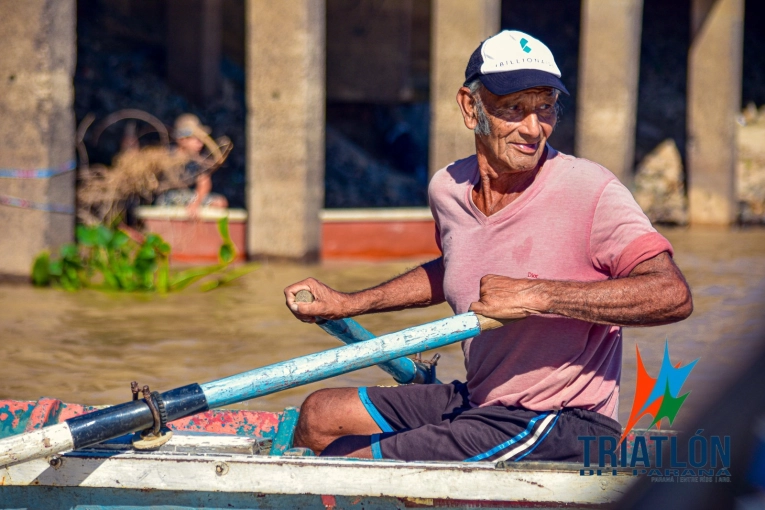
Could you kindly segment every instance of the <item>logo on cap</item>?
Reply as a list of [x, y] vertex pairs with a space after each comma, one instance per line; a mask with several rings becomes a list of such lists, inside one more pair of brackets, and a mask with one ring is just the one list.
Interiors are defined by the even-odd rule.
[[522, 49], [525, 53], [530, 53], [532, 49], [528, 46], [528, 40], [524, 38], [523, 37], [520, 41], [520, 45]]

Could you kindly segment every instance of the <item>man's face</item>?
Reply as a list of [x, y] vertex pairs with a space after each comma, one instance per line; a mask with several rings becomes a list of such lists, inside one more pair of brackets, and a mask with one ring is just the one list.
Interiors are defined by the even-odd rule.
[[204, 146], [203, 142], [194, 136], [190, 136], [177, 139], [177, 143], [180, 148], [188, 154], [195, 155], [200, 153]]
[[[537, 165], [544, 151], [546, 142], [554, 129], [557, 117], [555, 104], [557, 100], [557, 94], [554, 89], [543, 87], [525, 90], [504, 96], [495, 95], [485, 89], [481, 89], [480, 98], [489, 122], [489, 135], [477, 135], [479, 148], [491, 163], [497, 163], [508, 172], [522, 172], [533, 170]], [[501, 171], [495, 164], [495, 169]]]

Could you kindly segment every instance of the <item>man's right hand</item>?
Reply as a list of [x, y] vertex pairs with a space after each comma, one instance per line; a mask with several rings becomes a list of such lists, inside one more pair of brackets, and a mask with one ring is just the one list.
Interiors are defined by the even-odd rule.
[[[309, 278], [291, 285], [284, 289], [287, 306], [296, 318], [304, 322], [314, 323], [317, 317], [333, 320], [340, 319], [353, 315], [349, 306], [349, 298], [348, 294], [336, 291], [313, 278]], [[295, 297], [300, 290], [308, 290], [314, 297], [314, 301], [310, 303], [302, 302], [296, 302]]]

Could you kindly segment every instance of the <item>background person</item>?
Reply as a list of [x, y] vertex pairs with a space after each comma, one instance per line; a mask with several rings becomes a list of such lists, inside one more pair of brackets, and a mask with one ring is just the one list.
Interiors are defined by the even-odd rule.
[[204, 139], [209, 139], [210, 128], [202, 125], [198, 117], [192, 114], [182, 114], [175, 120], [174, 133], [177, 145], [177, 150], [188, 158], [185, 168], [184, 174], [180, 177], [182, 182], [195, 188], [176, 189], [165, 192], [158, 196], [155, 203], [161, 206], [185, 206], [190, 218], [197, 218], [199, 206], [222, 208], [228, 207], [227, 199], [222, 195], [211, 192], [212, 188], [211, 174], [219, 165], [212, 166], [206, 163], [206, 158], [202, 157], [202, 152], [205, 147]]

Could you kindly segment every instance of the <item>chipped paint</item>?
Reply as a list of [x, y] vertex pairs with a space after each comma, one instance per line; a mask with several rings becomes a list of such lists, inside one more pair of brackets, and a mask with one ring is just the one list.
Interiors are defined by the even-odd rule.
[[299, 416], [299, 410], [294, 407], [287, 407], [281, 415], [279, 421], [278, 428], [269, 454], [273, 456], [281, 456], [286, 451], [292, 448], [295, 430]]
[[[270, 438], [275, 436], [281, 413], [245, 410], [230, 410], [220, 409], [209, 411], [171, 422], [168, 426], [171, 430], [184, 432], [195, 432]], [[64, 403], [56, 399], [45, 398], [38, 401], [24, 401], [0, 400], [0, 438], [8, 437], [26, 431], [36, 430], [44, 426], [60, 423], [68, 419], [96, 410], [98, 407]]]
[[56, 419], [62, 402], [58, 399], [46, 398], [44, 397], [37, 401], [37, 402], [32, 409], [24, 429], [27, 432], [39, 429], [47, 425], [57, 423]]
[[183, 418], [170, 423], [169, 426], [172, 430], [192, 432], [199, 432], [267, 438], [272, 438], [276, 433], [280, 413], [260, 411], [238, 410], [211, 410], [191, 417]]
[[0, 438], [6, 437], [12, 435], [23, 432], [23, 427], [26, 423], [33, 407], [34, 402], [24, 401], [0, 400], [0, 414], [3, 418], [0, 418]]

